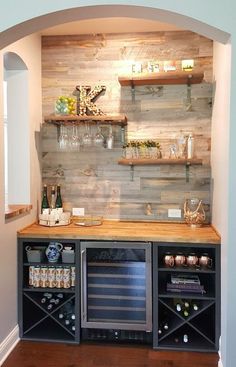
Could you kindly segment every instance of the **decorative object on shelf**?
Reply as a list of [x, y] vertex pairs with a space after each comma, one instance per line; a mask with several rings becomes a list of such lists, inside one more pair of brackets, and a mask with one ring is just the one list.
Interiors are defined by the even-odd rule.
[[177, 139], [177, 150], [178, 158], [181, 159], [186, 157], [186, 138], [182, 133]]
[[169, 60], [171, 61], [164, 61], [163, 66], [164, 71], [167, 72], [172, 71], [176, 71], [176, 62], [173, 60]]
[[142, 73], [142, 63], [140, 62], [136, 62], [132, 63], [132, 73]]
[[[62, 288], [66, 289], [75, 286], [75, 266], [45, 266], [47, 265], [39, 266], [35, 266], [31, 265], [33, 266], [29, 266], [29, 286], [36, 288], [58, 288], [62, 289]], [[63, 298], [60, 293], [57, 298]]]
[[69, 246], [65, 246], [63, 249], [62, 254], [62, 262], [65, 263], [74, 263], [75, 259], [75, 254], [74, 249], [71, 249], [73, 248]]
[[76, 91], [79, 91], [77, 99], [78, 108], [77, 113], [79, 115], [96, 115], [94, 116], [104, 115], [104, 114], [101, 109], [97, 107], [93, 101], [96, 97], [97, 98], [99, 94], [106, 90], [106, 87], [97, 85], [91, 90], [91, 86], [85, 86], [81, 85], [83, 86], [76, 86]]
[[199, 266], [203, 268], [203, 269], [206, 268], [212, 268], [213, 264], [213, 262], [212, 258], [209, 257], [208, 253], [203, 253], [199, 258], [198, 263], [199, 261]]
[[187, 72], [188, 71], [192, 71], [194, 67], [194, 60], [192, 59], [188, 60], [182, 60], [181, 65], [182, 63], [182, 70]]
[[155, 140], [151, 140], [143, 141], [135, 140], [129, 142], [125, 145], [123, 147], [123, 157], [127, 159], [133, 158], [136, 159], [140, 159], [144, 158], [153, 159], [161, 158], [161, 148], [159, 142], [153, 141]]
[[186, 258], [186, 262], [187, 266], [192, 267], [192, 266], [196, 266], [198, 263], [198, 258], [195, 253], [190, 253]]
[[40, 263], [42, 259], [42, 250], [40, 249], [33, 248], [32, 250], [31, 246], [26, 246], [25, 248], [27, 256], [28, 263], [29, 262], [36, 262]]
[[164, 265], [168, 267], [173, 267], [175, 263], [175, 259], [173, 255], [169, 252], [166, 252], [164, 256]]
[[187, 159], [192, 159], [194, 155], [194, 136], [193, 138], [192, 134], [189, 134], [188, 138], [187, 139]]
[[147, 67], [148, 72], [151, 73], [155, 72], [156, 73], [160, 71], [160, 67], [158, 62], [156, 61], [149, 61]]
[[46, 255], [49, 262], [57, 262], [60, 256], [61, 250], [63, 249], [63, 245], [61, 243], [57, 242], [50, 242], [45, 252]]
[[192, 199], [187, 199], [184, 204], [184, 216], [186, 223], [190, 225], [192, 227], [198, 227], [202, 226], [204, 222], [206, 217], [202, 202], [203, 201], [196, 198], [190, 198]]
[[75, 115], [76, 113], [76, 99], [72, 97], [62, 96], [61, 96], [56, 100], [55, 107], [55, 113], [59, 115]]

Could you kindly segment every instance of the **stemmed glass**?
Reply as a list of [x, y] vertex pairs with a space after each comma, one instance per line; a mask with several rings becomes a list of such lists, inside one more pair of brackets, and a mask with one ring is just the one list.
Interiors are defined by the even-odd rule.
[[104, 137], [101, 132], [101, 126], [100, 128], [99, 124], [97, 124], [97, 131], [94, 137], [94, 142], [95, 146], [99, 147], [103, 147], [104, 145]]
[[92, 144], [92, 136], [91, 134], [89, 125], [86, 122], [85, 128], [85, 132], [82, 138], [82, 142], [84, 146], [91, 146]]
[[79, 150], [80, 146], [80, 138], [78, 132], [78, 126], [74, 125], [73, 124], [70, 138], [70, 146], [71, 150]]
[[109, 132], [107, 137], [106, 142], [107, 149], [112, 149], [114, 144], [114, 136], [112, 131], [112, 127], [110, 124], [109, 128]]
[[68, 134], [67, 127], [63, 125], [60, 125], [60, 133], [58, 141], [59, 143], [59, 148], [62, 150], [66, 150], [66, 149], [69, 145], [69, 138]]

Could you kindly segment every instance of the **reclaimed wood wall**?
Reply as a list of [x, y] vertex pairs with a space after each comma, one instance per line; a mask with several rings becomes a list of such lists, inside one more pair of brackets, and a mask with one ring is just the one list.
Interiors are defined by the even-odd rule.
[[[127, 139], [151, 139], [160, 140], [164, 157], [169, 156], [169, 147], [182, 134], [194, 133], [195, 141], [195, 157], [203, 159], [203, 166], [191, 166], [189, 170], [189, 181], [186, 180], [186, 170], [184, 166], [134, 166], [133, 179], [129, 167], [116, 164], [122, 153], [119, 126], [113, 129], [115, 136], [115, 146], [113, 150], [90, 148], [82, 149], [78, 152], [60, 151], [57, 140], [57, 130], [55, 126], [42, 124], [42, 164], [43, 182], [49, 185], [61, 183], [65, 210], [69, 210], [73, 207], [85, 207], [85, 214], [102, 215], [107, 218], [116, 218], [136, 220], [174, 220], [168, 217], [168, 208], [182, 208], [186, 198], [197, 197], [203, 200], [207, 215], [207, 220], [210, 221], [211, 181], [210, 156], [211, 144], [212, 86], [212, 41], [194, 33], [186, 31], [164, 32], [129, 34], [86, 35], [76, 36], [43, 36], [42, 41], [42, 69], [43, 115], [53, 114], [56, 98], [61, 95], [71, 96], [76, 85], [106, 85], [106, 91], [95, 103], [106, 113], [125, 113], [128, 119]], [[177, 69], [181, 69], [181, 59], [195, 59], [195, 70], [204, 71], [204, 82], [191, 87], [191, 105], [190, 109], [186, 85], [140, 86], [135, 88], [135, 94], [131, 93], [130, 87], [121, 87], [117, 77], [127, 71], [127, 66], [133, 61], [140, 61], [144, 66], [152, 59], [162, 62], [166, 60], [177, 60]], [[103, 126], [102, 133], [106, 136], [109, 130]], [[151, 212], [146, 210], [147, 204], [151, 204]], [[82, 126], [79, 131], [81, 135], [85, 132]], [[95, 125], [92, 130], [96, 130]]]

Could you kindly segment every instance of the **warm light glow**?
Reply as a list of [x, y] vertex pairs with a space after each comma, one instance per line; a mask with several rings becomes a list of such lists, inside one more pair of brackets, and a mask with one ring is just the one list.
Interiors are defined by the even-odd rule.
[[185, 71], [192, 71], [194, 66], [194, 60], [182, 60], [182, 70]]

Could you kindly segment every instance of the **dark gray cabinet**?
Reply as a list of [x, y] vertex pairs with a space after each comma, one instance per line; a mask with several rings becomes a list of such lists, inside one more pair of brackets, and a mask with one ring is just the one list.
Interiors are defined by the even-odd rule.
[[[79, 343], [83, 340], [143, 343], [153, 344], [154, 349], [201, 351], [218, 351], [220, 331], [220, 245], [180, 243], [158, 243], [125, 241], [81, 241], [73, 239], [18, 238], [18, 292], [20, 337], [25, 340], [52, 341], [71, 343]], [[75, 250], [75, 259], [73, 263], [63, 263], [61, 255], [57, 263], [49, 263], [44, 253], [50, 242], [61, 242], [63, 247], [70, 246]], [[38, 284], [37, 272], [59, 272], [63, 269], [75, 272], [74, 282], [65, 287], [55, 277], [55, 284], [44, 283], [44, 277]], [[164, 260], [167, 255], [175, 259], [177, 254], [190, 262], [182, 265], [166, 264]], [[191, 256], [195, 256], [199, 259], [207, 256], [210, 260], [209, 266], [191, 265]], [[27, 258], [26, 246], [41, 253], [40, 263], [36, 257]], [[35, 284], [32, 284], [31, 269], [36, 270]]]
[[[51, 341], [71, 343], [80, 343], [80, 287], [79, 282], [80, 278], [79, 269], [80, 254], [79, 247], [79, 242], [71, 239], [66, 240], [46, 239], [18, 239], [18, 306], [20, 335], [21, 339], [43, 341]], [[73, 248], [75, 253], [75, 261], [67, 263], [62, 261], [62, 255], [56, 263], [48, 262], [45, 252], [50, 242], [60, 242], [64, 247], [69, 246]], [[31, 256], [27, 256], [26, 247], [31, 248]], [[68, 281], [63, 286], [63, 278]]]
[[[158, 349], [184, 350], [201, 351], [217, 351], [219, 346], [220, 326], [220, 246], [204, 244], [157, 243], [153, 245], [153, 348]], [[172, 259], [177, 255], [183, 256], [186, 262], [182, 265], [178, 265], [171, 263], [166, 265], [165, 260], [166, 256], [173, 256]], [[199, 262], [195, 265], [191, 265], [191, 259], [196, 256], [199, 259], [209, 257], [210, 259], [209, 266], [200, 266]]]

